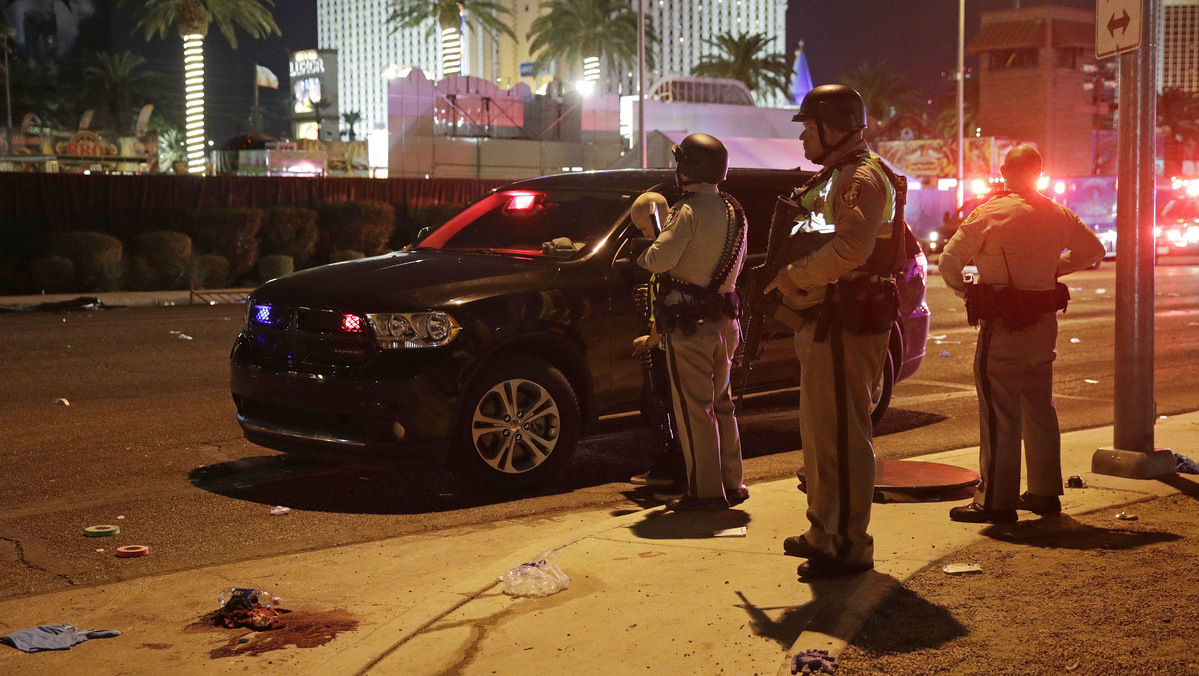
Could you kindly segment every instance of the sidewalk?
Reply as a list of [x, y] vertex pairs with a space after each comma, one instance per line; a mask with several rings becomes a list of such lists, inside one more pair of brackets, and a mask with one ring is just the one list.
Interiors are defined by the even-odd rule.
[[[66, 651], [28, 654], [0, 645], [0, 673], [86, 675], [162, 673], [169, 669], [174, 676], [231, 672], [328, 675], [523, 674], [788, 674], [790, 655], [815, 647], [839, 653], [892, 586], [979, 537], [983, 526], [949, 522], [947, 512], [952, 502], [875, 504], [871, 529], [876, 539], [876, 571], [862, 575], [810, 585], [796, 581], [797, 559], [782, 555], [782, 538], [804, 531], [805, 500], [790, 479], [750, 486], [752, 497], [738, 509], [717, 513], [670, 513], [659, 507], [619, 515], [597, 510], [531, 518], [239, 563], [0, 602], [0, 634], [41, 625], [67, 622], [83, 628], [118, 629], [121, 637], [92, 640]], [[1094, 449], [1112, 443], [1109, 427], [1063, 434], [1063, 474], [1082, 474], [1087, 488], [1067, 490], [1062, 503], [1067, 513], [1082, 513], [1178, 493], [1164, 482], [1128, 480], [1089, 473]], [[216, 609], [216, 593], [225, 586], [260, 586], [280, 595], [290, 610], [287, 629], [261, 633], [212, 627], [205, 615]], [[514, 565], [548, 553], [571, 578], [570, 589], [543, 599], [504, 596], [496, 578]], [[1199, 431], [1199, 411], [1157, 421], [1156, 444], [1190, 456]], [[975, 469], [978, 448], [966, 448], [920, 458]], [[711, 537], [715, 529], [746, 525], [746, 537]], [[1198, 510], [1188, 516], [1199, 533]], [[80, 547], [104, 546], [89, 538]], [[304, 519], [302, 511], [282, 518]]]

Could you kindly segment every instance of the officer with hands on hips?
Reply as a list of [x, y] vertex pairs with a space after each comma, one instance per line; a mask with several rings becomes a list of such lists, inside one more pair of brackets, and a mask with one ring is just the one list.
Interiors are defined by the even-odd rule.
[[[1001, 169], [1007, 188], [974, 210], [944, 247], [937, 266], [947, 285], [967, 301], [971, 322], [980, 324], [974, 366], [980, 421], [980, 483], [970, 504], [949, 510], [953, 521], [1008, 523], [1017, 521], [1019, 508], [1047, 517], [1061, 512], [1060, 428], [1051, 395], [1057, 333], [1057, 310], [1064, 309], [1069, 298], [1068, 289], [1056, 279], [1091, 266], [1106, 255], [1101, 241], [1072, 211], [1038, 192], [1036, 185], [1042, 169], [1042, 158], [1034, 147], [1023, 144], [1010, 150]], [[961, 270], [972, 259], [978, 270], [976, 284], [965, 284]], [[1021, 441], [1027, 466], [1027, 492], [1020, 496]]]
[[808, 531], [785, 539], [784, 552], [808, 559], [797, 571], [808, 580], [856, 574], [873, 568], [873, 540], [868, 531], [874, 489], [875, 459], [872, 442], [872, 394], [881, 379], [889, 337], [889, 317], [880, 317], [884, 332], [860, 331], [850, 325], [848, 310], [854, 301], [841, 298], [844, 289], [864, 284], [895, 285], [888, 264], [876, 274], [866, 261], [893, 257], [903, 238], [894, 237], [896, 191], [880, 158], [870, 152], [862, 134], [867, 122], [863, 100], [855, 90], [842, 85], [822, 85], [808, 92], [793, 120], [803, 122], [802, 138], [805, 156], [824, 169], [791, 196], [803, 209], [789, 241], [803, 253], [782, 268], [765, 290], [779, 289], [783, 304], [797, 315], [795, 347], [801, 366], [800, 422], [806, 483]]
[[[739, 304], [734, 287], [745, 255], [746, 217], [734, 198], [719, 192], [717, 186], [727, 175], [728, 153], [723, 143], [708, 134], [691, 134], [672, 149], [676, 164], [676, 179], [685, 194], [670, 210], [660, 235], [651, 231], [645, 218], [633, 220], [644, 236], [655, 239], [638, 259], [638, 264], [655, 273], [654, 326], [664, 345], [671, 386], [677, 433], [685, 461], [686, 493], [667, 499], [667, 507], [673, 510], [711, 510], [728, 508], [749, 498], [744, 484], [740, 441], [730, 386], [731, 364], [739, 342]], [[653, 336], [635, 345], [637, 349], [652, 348]]]

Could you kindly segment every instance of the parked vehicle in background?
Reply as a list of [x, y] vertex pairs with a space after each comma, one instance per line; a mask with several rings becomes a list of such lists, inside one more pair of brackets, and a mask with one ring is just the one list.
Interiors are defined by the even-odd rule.
[[[282, 451], [315, 446], [334, 454], [358, 448], [394, 453], [401, 463], [413, 453], [446, 452], [450, 467], [484, 487], [523, 488], [553, 480], [566, 466], [588, 423], [603, 414], [637, 409], [643, 374], [630, 344], [645, 329], [644, 310], [634, 298], [649, 276], [634, 260], [641, 241], [627, 214], [635, 197], [653, 187], [677, 201], [673, 173], [665, 170], [620, 170], [559, 175], [513, 182], [474, 203], [408, 250], [310, 269], [266, 283], [248, 297], [246, 323], [231, 353], [231, 392], [247, 439]], [[900, 280], [901, 315], [893, 327], [884, 376], [875, 391], [875, 420], [886, 411], [894, 383], [915, 373], [923, 358], [930, 317], [925, 300], [926, 260], [913, 236]], [[744, 205], [749, 224], [746, 271], [762, 261], [776, 197], [803, 183], [809, 175], [790, 171], [732, 170], [721, 187]], [[798, 370], [789, 329], [768, 321], [763, 355], [750, 369], [747, 388], [756, 391], [798, 386]]]
[[1199, 254], [1199, 196], [1183, 195], [1169, 200], [1161, 209], [1156, 221], [1155, 233], [1156, 251], [1157, 256], [1186, 255]]

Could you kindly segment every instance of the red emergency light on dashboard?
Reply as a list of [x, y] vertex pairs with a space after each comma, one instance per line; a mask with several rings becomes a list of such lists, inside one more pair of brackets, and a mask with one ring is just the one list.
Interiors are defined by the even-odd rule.
[[522, 193], [509, 193], [509, 201], [506, 207], [507, 211], [528, 211], [533, 209], [537, 206], [540, 195], [535, 193]]

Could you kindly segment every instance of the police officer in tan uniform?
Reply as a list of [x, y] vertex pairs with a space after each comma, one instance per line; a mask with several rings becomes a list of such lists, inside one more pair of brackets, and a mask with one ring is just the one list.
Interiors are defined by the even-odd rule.
[[[728, 151], [719, 140], [706, 134], [691, 134], [672, 149], [677, 164], [676, 179], [686, 194], [670, 209], [662, 232], [638, 259], [639, 265], [655, 273], [654, 326], [662, 337], [670, 379], [678, 438], [684, 454], [687, 478], [686, 493], [666, 500], [672, 510], [721, 510], [745, 500], [749, 494], [743, 483], [741, 447], [730, 387], [731, 362], [739, 343], [739, 305], [734, 286], [744, 260], [746, 221], [741, 206], [730, 196], [718, 192], [717, 184], [727, 176]], [[653, 232], [634, 221], [645, 236], [654, 237]]]
[[785, 265], [767, 289], [779, 288], [783, 304], [795, 311], [802, 321], [795, 335], [795, 347], [801, 366], [800, 420], [810, 527], [804, 534], [785, 539], [784, 552], [809, 559], [798, 570], [805, 578], [822, 578], [861, 573], [873, 567], [873, 540], [868, 531], [873, 496], [875, 464], [870, 416], [873, 390], [882, 377], [891, 318], [881, 316], [882, 333], [851, 330], [842, 297], [846, 288], [861, 283], [894, 286], [894, 278], [869, 272], [862, 268], [876, 251], [881, 258], [894, 258], [895, 189], [879, 158], [869, 152], [862, 133], [867, 121], [863, 101], [856, 91], [840, 84], [815, 87], [804, 99], [794, 119], [805, 126], [800, 136], [806, 157], [825, 168], [792, 196], [804, 208], [791, 236], [793, 242], [812, 241], [807, 253]]
[[[1036, 186], [1043, 165], [1037, 149], [1024, 144], [1010, 150], [1001, 169], [1007, 189], [974, 210], [946, 245], [939, 260], [939, 270], [947, 285], [967, 301], [971, 322], [980, 324], [974, 366], [980, 416], [980, 483], [971, 504], [950, 509], [952, 521], [1008, 523], [1017, 521], [1017, 508], [1047, 516], [1061, 512], [1060, 428], [1051, 394], [1057, 332], [1057, 309], [1065, 309], [1069, 291], [1057, 278], [1090, 267], [1106, 254], [1101, 241], [1072, 211], [1038, 192]], [[1019, 495], [1022, 439], [1027, 467], [1028, 492]], [[963, 278], [963, 267], [972, 259], [978, 270], [976, 284], [967, 285]]]

